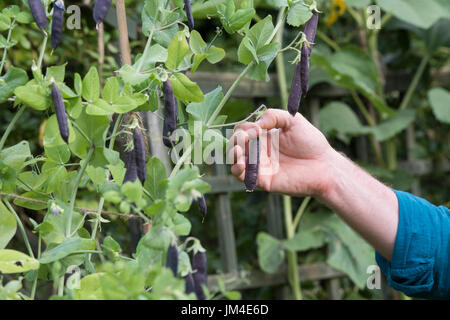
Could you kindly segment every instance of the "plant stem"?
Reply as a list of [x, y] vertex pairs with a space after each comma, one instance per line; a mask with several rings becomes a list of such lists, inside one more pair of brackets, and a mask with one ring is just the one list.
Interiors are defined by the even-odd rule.
[[41, 68], [44, 56], [47, 43], [48, 37], [48, 35], [45, 31], [44, 33], [44, 37], [40, 51], [39, 60], [38, 58], [37, 68], [39, 69]]
[[145, 48], [141, 57], [136, 71], [139, 73], [141, 71], [143, 64], [144, 61], [148, 53], [149, 48], [150, 48], [153, 36], [154, 30], [154, 28], [152, 28], [151, 32], [147, 41], [146, 44]]
[[[7, 52], [8, 48], [5, 46], [3, 53], [2, 59], [0, 65], [0, 76], [3, 70], [4, 64], [6, 60]], [[7, 45], [10, 42], [11, 34], [14, 27], [15, 22], [15, 18], [14, 18], [10, 25], [6, 41]]]
[[111, 140], [109, 144], [108, 149], [112, 150], [114, 146], [116, 137], [116, 134], [119, 126], [122, 121], [124, 114], [119, 114], [114, 125], [113, 131], [111, 135]]
[[208, 127], [209, 129], [226, 127], [229, 126], [235, 126], [242, 123], [246, 122], [262, 109], [267, 107], [263, 104], [259, 107], [248, 116], [244, 119], [236, 122], [222, 124], [220, 125], [212, 125]]
[[[35, 299], [36, 289], [37, 287], [38, 275], [36, 272], [35, 278], [34, 278], [32, 287], [30, 297], [33, 301]], [[40, 259], [41, 251], [41, 244], [42, 240], [41, 233], [39, 233], [38, 240], [38, 248], [37, 259]]]
[[340, 49], [339, 45], [325, 34], [325, 33], [319, 30], [317, 30], [316, 35], [323, 41], [328, 45], [335, 51], [339, 51]]
[[292, 224], [293, 231], [295, 232], [304, 213], [306, 208], [309, 203], [311, 199], [311, 197], [307, 196], [309, 197], [305, 197], [300, 206], [295, 216], [294, 220]]
[[404, 97], [399, 108], [401, 110], [406, 109], [418, 85], [421, 77], [430, 58], [428, 54], [425, 54], [422, 59], [420, 64], [408, 89], [407, 92]]
[[11, 205], [8, 200], [3, 200], [7, 207], [13, 214], [17, 222], [17, 224], [24, 239], [24, 241], [30, 256], [33, 258], [34, 258], [34, 254], [30, 245], [25, 229], [19, 217], [14, 209]]
[[[300, 281], [298, 274], [298, 267], [297, 256], [296, 252], [290, 250], [286, 250], [287, 259], [288, 265], [288, 278], [291, 286], [292, 292], [294, 299], [298, 300], [302, 300]], [[291, 197], [287, 196], [283, 196], [284, 212], [285, 224], [287, 239], [292, 239], [295, 233], [293, 229], [292, 212], [292, 206]]]
[[249, 72], [250, 68], [254, 65], [254, 61], [251, 62], [251, 63], [246, 66], [246, 67], [240, 74], [233, 83], [211, 116], [207, 123], [208, 128], [215, 120], [224, 106], [231, 96], [233, 92], [236, 88], [245, 75]]
[[17, 112], [9, 124], [2, 137], [0, 141], [0, 151], [2, 150], [6, 141], [6, 140], [14, 126], [17, 121], [25, 110], [26, 106], [22, 105]]
[[71, 198], [66, 229], [66, 235], [68, 238], [71, 234], [71, 228], [73, 211], [77, 194], [79, 185], [82, 177], [92, 156], [96, 147], [92, 143], [88, 153], [78, 174], [76, 178]]
[[[101, 197], [99, 201], [99, 202], [96, 214], [97, 216], [91, 236], [91, 239], [95, 239], [97, 230], [98, 228], [100, 218], [102, 209], [104, 204], [104, 197]], [[90, 257], [89, 255], [89, 259], [90, 261]]]

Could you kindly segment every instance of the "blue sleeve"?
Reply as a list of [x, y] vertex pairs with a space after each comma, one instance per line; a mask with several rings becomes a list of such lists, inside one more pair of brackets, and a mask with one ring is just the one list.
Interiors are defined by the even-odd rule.
[[405, 192], [394, 190], [398, 198], [399, 210], [399, 220], [396, 238], [391, 262], [388, 261], [377, 252], [375, 258], [382, 271], [385, 275], [391, 287], [413, 297], [429, 299], [450, 299], [450, 210], [442, 206], [438, 207], [421, 198]]

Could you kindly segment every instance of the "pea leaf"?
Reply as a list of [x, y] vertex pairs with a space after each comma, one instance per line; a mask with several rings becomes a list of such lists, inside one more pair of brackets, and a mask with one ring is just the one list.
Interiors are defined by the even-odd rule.
[[8, 244], [9, 242], [14, 236], [16, 232], [17, 227], [17, 223], [13, 213], [10, 212], [4, 204], [0, 201], [0, 249], [4, 249]]
[[283, 243], [279, 240], [264, 232], [258, 232], [256, 240], [258, 248], [257, 252], [259, 264], [262, 270], [268, 273], [275, 273], [283, 261], [284, 259], [285, 251], [284, 253]]
[[26, 105], [27, 105], [34, 109], [41, 111], [45, 110], [51, 105], [51, 101], [47, 92], [47, 88], [44, 86], [35, 84], [31, 81], [24, 86], [20, 86], [14, 89], [14, 93], [19, 101]]
[[312, 17], [312, 13], [308, 6], [302, 1], [300, 1], [290, 8], [288, 14], [287, 19], [287, 23], [295, 27], [299, 27], [299, 26], [304, 24]]
[[201, 90], [197, 84], [189, 79], [187, 76], [181, 73], [174, 73], [169, 79], [173, 87], [174, 95], [183, 101], [189, 102], [193, 101], [194, 102], [200, 102], [204, 100], [204, 96]]
[[13, 250], [6, 249], [2, 249], [0, 252], [0, 272], [5, 274], [20, 273], [26, 272], [30, 270], [37, 270], [40, 264], [37, 260], [21, 252]]
[[100, 94], [100, 88], [99, 77], [97, 69], [95, 67], [91, 67], [88, 72], [84, 78], [82, 82], [82, 95], [85, 100], [92, 103], [98, 99]]
[[431, 107], [436, 118], [440, 121], [444, 123], [450, 124], [450, 92], [442, 88], [432, 88], [428, 93], [428, 97], [430, 101]]
[[19, 68], [14, 67], [10, 67], [6, 74], [0, 77], [0, 103], [7, 101], [12, 95], [17, 87], [27, 84], [28, 78], [27, 73], [23, 70]]
[[183, 60], [185, 56], [189, 53], [189, 46], [185, 37], [184, 32], [180, 31], [175, 35], [170, 44], [168, 48], [168, 57], [165, 63], [168, 68], [172, 70], [176, 70], [177, 68]]

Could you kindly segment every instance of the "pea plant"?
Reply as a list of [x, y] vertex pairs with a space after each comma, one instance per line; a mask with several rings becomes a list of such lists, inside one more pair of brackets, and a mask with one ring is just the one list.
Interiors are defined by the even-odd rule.
[[[7, 38], [1, 36], [3, 52], [0, 70], [0, 103], [12, 103], [17, 111], [0, 139], [0, 272], [4, 275], [18, 275], [0, 289], [0, 298], [35, 299], [38, 287], [52, 282], [54, 299], [206, 299], [224, 296], [230, 298], [238, 298], [238, 293], [226, 291], [219, 281], [220, 293], [209, 292], [207, 285], [207, 270], [205, 249], [198, 238], [190, 236], [191, 224], [184, 214], [194, 202], [206, 218], [207, 210], [204, 196], [211, 188], [203, 179], [198, 166], [192, 163], [191, 156], [195, 143], [203, 137], [194, 134], [193, 122], [200, 122], [202, 130], [230, 126], [221, 110], [245, 76], [262, 81], [268, 81], [268, 68], [281, 52], [291, 49], [297, 53], [298, 77], [301, 71], [302, 83], [293, 83], [291, 111], [295, 115], [302, 95], [306, 94], [309, 59], [317, 25], [318, 11], [314, 0], [282, 1], [277, 19], [269, 15], [254, 22], [255, 12], [253, 1], [197, 1], [191, 5], [190, 1], [146, 0], [142, 12], [142, 32], [147, 39], [143, 52], [135, 53], [133, 63], [123, 65], [112, 78], [101, 79], [97, 67], [91, 67], [85, 75], [75, 73], [72, 79], [66, 77], [66, 64], [43, 67], [48, 37], [54, 49], [60, 44], [64, 15], [64, 1], [28, 0], [29, 7], [10, 6], [0, 11], [0, 32], [7, 31]], [[237, 54], [243, 69], [226, 93], [219, 87], [205, 94], [189, 77], [203, 63], [216, 64], [225, 57], [225, 51], [214, 45], [214, 40], [224, 32], [240, 38]], [[179, 153], [173, 169], [168, 174], [162, 160], [148, 154], [146, 137], [159, 128], [144, 128], [138, 112], [154, 112], [163, 122], [163, 143], [171, 150], [181, 139], [174, 132], [181, 127], [194, 141]], [[42, 41], [38, 58], [29, 71], [13, 65], [2, 75], [8, 51], [16, 45], [11, 32], [19, 22], [41, 30]], [[32, 155], [28, 140], [11, 146], [5, 145], [21, 115], [32, 110], [48, 114], [43, 137], [44, 154]], [[111, 236], [99, 237], [102, 227], [113, 215], [126, 219], [141, 219], [148, 229], [139, 241], [135, 252], [131, 257], [124, 254], [119, 243]], [[210, 42], [206, 42], [195, 26], [192, 13], [195, 8], [220, 21], [221, 28]], [[13, 205], [40, 213], [41, 219], [28, 218], [38, 238], [37, 250], [32, 249], [22, 221]], [[283, 49], [277, 35], [285, 21], [296, 28], [311, 20], [309, 30], [300, 31], [288, 46]], [[111, 6], [111, 1], [96, 0], [93, 17], [97, 26], [101, 24]], [[18, 227], [28, 252], [6, 249]], [[80, 192], [83, 188], [96, 198], [96, 207], [81, 208]], [[258, 171], [257, 166], [250, 168], [247, 189], [254, 190]], [[218, 130], [216, 140], [203, 143], [204, 150], [213, 143], [227, 145], [228, 139]], [[159, 99], [164, 99], [163, 116], [158, 113]], [[180, 121], [180, 115], [187, 113], [187, 121]], [[114, 212], [104, 210], [105, 205], [115, 208]]]

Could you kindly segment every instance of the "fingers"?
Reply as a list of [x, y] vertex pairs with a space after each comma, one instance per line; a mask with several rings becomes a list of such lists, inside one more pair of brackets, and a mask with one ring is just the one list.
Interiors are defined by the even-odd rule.
[[295, 117], [294, 117], [284, 110], [276, 109], [268, 109], [262, 116], [260, 119], [255, 122], [261, 129], [269, 130], [275, 128], [288, 128], [293, 125]]

